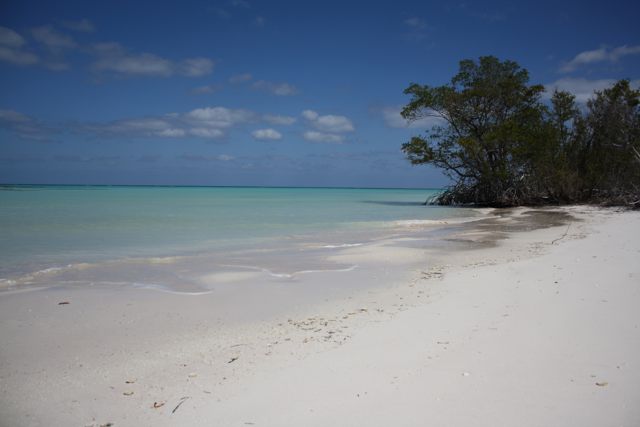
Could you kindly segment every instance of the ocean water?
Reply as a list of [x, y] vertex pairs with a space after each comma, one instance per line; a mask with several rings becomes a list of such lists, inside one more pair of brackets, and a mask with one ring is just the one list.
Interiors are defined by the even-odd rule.
[[[152, 278], [157, 281], [168, 275], [166, 271], [146, 267], [164, 264], [160, 259], [180, 257], [183, 270], [201, 271], [203, 265], [219, 265], [233, 254], [254, 266], [259, 265], [258, 258], [271, 258], [272, 265], [281, 254], [280, 265], [286, 265], [285, 252], [302, 247], [338, 248], [354, 245], [391, 231], [398, 221], [437, 220], [474, 215], [471, 210], [421, 205], [426, 199], [436, 194], [438, 190], [389, 189], [293, 188], [106, 186], [3, 186], [0, 190], [0, 284], [33, 283], [45, 281], [93, 282], [108, 278], [118, 282]], [[94, 272], [79, 274], [76, 265]], [[254, 253], [253, 260], [246, 260], [246, 253]], [[136, 271], [126, 270], [135, 263]]]

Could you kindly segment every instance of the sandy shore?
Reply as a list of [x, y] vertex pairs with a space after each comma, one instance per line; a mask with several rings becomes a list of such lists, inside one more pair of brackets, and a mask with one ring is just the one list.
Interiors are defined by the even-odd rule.
[[332, 261], [358, 264], [354, 271], [310, 275], [299, 283], [285, 282], [199, 296], [178, 295], [141, 289], [65, 288], [0, 293], [0, 426], [138, 426], [142, 425], [291, 426], [412, 426], [435, 425], [458, 426], [638, 426], [640, 417], [640, 213], [575, 207], [552, 211], [547, 228], [536, 228], [526, 208], [473, 225], [460, 227], [448, 239], [456, 250], [443, 251], [407, 237], [337, 250]]

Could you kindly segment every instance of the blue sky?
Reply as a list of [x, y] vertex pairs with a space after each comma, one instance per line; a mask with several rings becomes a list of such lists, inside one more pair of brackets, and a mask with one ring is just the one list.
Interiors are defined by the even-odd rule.
[[0, 4], [0, 183], [16, 183], [328, 186], [401, 187], [438, 187], [448, 183], [439, 171], [426, 167], [411, 167], [400, 152], [400, 144], [429, 126], [429, 122], [405, 123], [397, 114], [407, 99], [402, 90], [412, 82], [434, 85], [445, 84], [454, 75], [461, 59], [490, 55], [517, 61], [531, 72], [531, 81], [572, 91], [581, 102], [616, 79], [630, 78], [636, 87], [640, 78], [640, 4], [633, 2], [490, 1], [480, 2], [263, 1], [251, 0], [199, 1], [113, 1], [107, 2], [6, 0]]

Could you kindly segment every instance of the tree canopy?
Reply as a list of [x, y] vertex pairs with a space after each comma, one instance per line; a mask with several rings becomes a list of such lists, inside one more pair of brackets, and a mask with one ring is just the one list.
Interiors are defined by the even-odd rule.
[[530, 204], [599, 201], [622, 204], [640, 204], [640, 92], [632, 89], [627, 80], [621, 80], [609, 89], [599, 92], [588, 103], [585, 111], [581, 111], [570, 92], [555, 91], [548, 102], [543, 102], [544, 86], [530, 85], [528, 72], [513, 61], [501, 61], [489, 55], [476, 61], [462, 60], [458, 72], [447, 85], [434, 87], [412, 83], [404, 92], [412, 97], [401, 113], [409, 121], [431, 116], [438, 118], [439, 124], [431, 128], [425, 135], [413, 137], [401, 147], [412, 164], [431, 164], [442, 169], [454, 182], [437, 200], [440, 204], [469, 204], [499, 206]]

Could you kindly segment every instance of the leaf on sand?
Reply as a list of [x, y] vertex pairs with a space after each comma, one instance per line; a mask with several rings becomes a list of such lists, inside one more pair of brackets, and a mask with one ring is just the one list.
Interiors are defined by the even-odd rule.
[[176, 406], [172, 411], [172, 414], [176, 412], [181, 405], [187, 400], [190, 398], [187, 396], [183, 397], [182, 397], [178, 404]]
[[128, 384], [132, 384], [136, 382], [135, 378], [134, 380], [126, 380], [125, 383]]
[[71, 303], [68, 301], [61, 301], [63, 302], [59, 302], [58, 305], [68, 305]]
[[153, 404], [153, 408], [156, 409], [161, 407], [165, 405], [165, 402], [163, 401], [159, 402], [154, 402]]
[[239, 357], [233, 357], [226, 363], [232, 363], [236, 361], [236, 359], [237, 361]]
[[597, 382], [594, 384], [600, 387], [604, 387], [608, 385], [608, 382], [604, 381], [600, 382]]
[[128, 396], [130, 396], [134, 394], [134, 392], [132, 391], [127, 391], [123, 392], [123, 395]]

